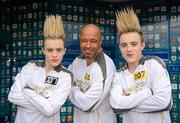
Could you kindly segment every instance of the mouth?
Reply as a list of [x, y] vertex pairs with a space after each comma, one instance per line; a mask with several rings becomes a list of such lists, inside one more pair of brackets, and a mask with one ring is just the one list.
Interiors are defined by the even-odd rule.
[[85, 52], [89, 53], [93, 51], [89, 49], [87, 49], [86, 48]]
[[132, 54], [127, 54], [128, 57], [132, 57], [134, 55]]
[[57, 59], [53, 59], [50, 61], [54, 62], [58, 62], [58, 60]]
[[85, 54], [89, 55], [94, 51], [90, 50], [85, 50], [84, 52]]

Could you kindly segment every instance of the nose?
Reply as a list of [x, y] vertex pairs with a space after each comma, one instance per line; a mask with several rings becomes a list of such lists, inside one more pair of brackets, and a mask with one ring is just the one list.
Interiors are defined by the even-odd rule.
[[127, 51], [131, 51], [132, 50], [132, 46], [127, 46]]
[[91, 45], [90, 41], [88, 41], [86, 45], [86, 47], [90, 47]]
[[53, 57], [57, 57], [57, 52], [55, 50], [53, 53]]

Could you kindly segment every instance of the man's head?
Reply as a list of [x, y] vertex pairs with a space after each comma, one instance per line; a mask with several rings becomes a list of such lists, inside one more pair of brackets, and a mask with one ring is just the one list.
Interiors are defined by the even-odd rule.
[[135, 13], [132, 8], [128, 8], [126, 9], [125, 9], [116, 13], [116, 20], [117, 18], [116, 24], [119, 34], [118, 40], [119, 46], [119, 48], [123, 57], [127, 62], [129, 64], [138, 65], [140, 58], [141, 60], [142, 54], [142, 50], [144, 49], [145, 45], [145, 43], [143, 39], [143, 35], [142, 32], [137, 15]]
[[101, 49], [102, 40], [101, 33], [100, 29], [95, 25], [93, 24], [88, 24], [86, 25], [82, 28], [82, 29], [80, 33], [80, 46], [81, 50], [85, 57], [89, 65], [90, 64], [95, 60], [95, 58], [100, 51]]
[[56, 16], [50, 15], [51, 16], [47, 16], [45, 21], [44, 24], [44, 37], [43, 46], [42, 50], [45, 56], [45, 67], [49, 70], [53, 69], [60, 64], [66, 51], [64, 39], [65, 39], [65, 35], [62, 22], [61, 17], [57, 15]]

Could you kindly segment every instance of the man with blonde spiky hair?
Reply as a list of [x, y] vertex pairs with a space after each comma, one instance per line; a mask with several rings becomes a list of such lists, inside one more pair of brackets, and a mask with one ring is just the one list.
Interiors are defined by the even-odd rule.
[[53, 16], [55, 15], [51, 15], [46, 17], [44, 24], [44, 37], [43, 46], [42, 50], [45, 56], [45, 61], [31, 61], [24, 66], [21, 71], [15, 78], [15, 82], [12, 86], [8, 96], [8, 100], [13, 103], [17, 105], [17, 113], [15, 123], [60, 123], [60, 113], [59, 111], [61, 106], [63, 105], [67, 98], [71, 89], [71, 84], [73, 80], [73, 74], [68, 70], [61, 65], [61, 62], [66, 51], [64, 39], [65, 37], [63, 26], [61, 18], [59, 15]]
[[111, 91], [110, 102], [111, 106], [113, 107], [115, 112], [123, 114], [123, 123], [169, 123], [171, 122], [169, 114], [169, 109], [170, 111], [172, 105], [171, 102], [171, 88], [170, 79], [164, 63], [159, 57], [151, 56], [146, 57], [142, 55], [142, 51], [145, 47], [145, 43], [143, 39], [142, 31], [137, 16], [131, 7], [123, 10], [116, 13], [117, 20], [116, 23], [119, 34], [118, 41], [120, 50], [123, 57], [126, 61], [125, 65], [121, 68], [115, 74]]

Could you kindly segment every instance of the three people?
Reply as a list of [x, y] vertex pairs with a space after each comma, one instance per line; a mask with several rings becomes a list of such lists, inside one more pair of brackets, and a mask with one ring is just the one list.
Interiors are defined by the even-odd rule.
[[171, 88], [170, 79], [164, 63], [159, 57], [152, 56], [150, 57], [146, 57], [142, 55], [142, 51], [145, 46], [141, 29], [137, 16], [132, 9], [126, 9], [121, 11], [116, 14], [117, 20], [116, 24], [119, 34], [119, 48], [123, 57], [126, 61], [126, 63], [121, 69], [116, 72], [113, 82], [111, 93], [110, 102], [115, 111], [123, 114], [123, 123], [169, 123], [171, 122], [169, 114], [169, 111], [172, 105], [171, 102]]
[[101, 33], [100, 29], [95, 25], [93, 24], [86, 24], [82, 29], [80, 33], [80, 46], [82, 53], [82, 54], [77, 57], [72, 63], [69, 67], [69, 71], [70, 69], [74, 75], [74, 85], [71, 92], [69, 97], [71, 101], [74, 105], [74, 110], [73, 123], [116, 123], [116, 118], [114, 113], [113, 112], [109, 102], [109, 92], [113, 78], [115, 70], [115, 66], [111, 58], [104, 53], [102, 48], [101, 46], [102, 42]]
[[[88, 24], [83, 27], [80, 33], [80, 46], [82, 54], [75, 58], [75, 59], [67, 70], [60, 64], [66, 51], [64, 40], [65, 36], [60, 16], [48, 16], [45, 21], [44, 28], [44, 33], [43, 52], [45, 56], [45, 61], [32, 61], [23, 67], [20, 73], [16, 76], [15, 81], [11, 88], [8, 98], [10, 102], [18, 105], [17, 113], [15, 123], [60, 123], [59, 109], [64, 103], [70, 91], [69, 98], [74, 105], [74, 110], [73, 123], [116, 123], [116, 117], [112, 110], [111, 105], [116, 113], [123, 113], [123, 123], [149, 123], [153, 122], [158, 123], [170, 123], [169, 111], [172, 105], [171, 102], [171, 87], [168, 73], [162, 60], [157, 57], [145, 57], [141, 54], [145, 46], [145, 43], [143, 39], [142, 32], [137, 16], [132, 9], [128, 9], [122, 11], [117, 14], [117, 26], [119, 34], [119, 48], [123, 57], [126, 61], [126, 64], [119, 70], [115, 73], [115, 66], [112, 59], [104, 53], [101, 45], [102, 43], [101, 31], [95, 24]], [[72, 89], [70, 88], [73, 80], [73, 84]]]
[[16, 75], [14, 84], [12, 86], [8, 96], [9, 101], [17, 105], [17, 112], [15, 120], [15, 123], [60, 123], [60, 113], [59, 111], [61, 106], [63, 105], [67, 98], [71, 89], [71, 84], [73, 80], [73, 74], [68, 70], [61, 65], [61, 62], [66, 51], [65, 44], [64, 40], [65, 36], [63, 28], [62, 21], [60, 16], [56, 15], [57, 16], [47, 16], [44, 25], [44, 39], [43, 46], [42, 50], [45, 56], [45, 61], [31, 61], [22, 68], [21, 72]]

